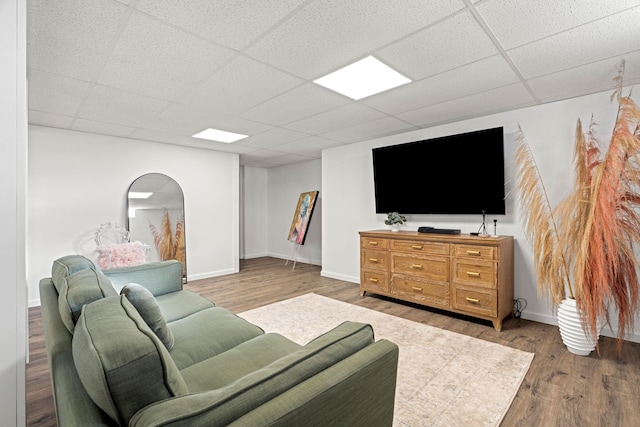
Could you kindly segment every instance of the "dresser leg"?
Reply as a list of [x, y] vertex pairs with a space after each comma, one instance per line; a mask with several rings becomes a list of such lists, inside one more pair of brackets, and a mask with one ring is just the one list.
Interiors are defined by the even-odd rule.
[[360, 291], [360, 296], [363, 297], [364, 297], [366, 291], [362, 289]]
[[492, 322], [495, 330], [499, 332], [502, 330], [502, 321], [501, 319], [499, 320], [493, 320]]

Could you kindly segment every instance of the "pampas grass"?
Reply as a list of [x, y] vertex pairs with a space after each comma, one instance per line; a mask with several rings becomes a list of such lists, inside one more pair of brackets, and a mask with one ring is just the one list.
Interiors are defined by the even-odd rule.
[[520, 129], [515, 158], [518, 198], [523, 206], [525, 233], [532, 240], [539, 292], [549, 298], [554, 307], [566, 296], [575, 299], [582, 314], [585, 331], [595, 339], [598, 335], [599, 320], [608, 319], [610, 311], [616, 312], [618, 327], [617, 334], [619, 351], [626, 333], [633, 329], [638, 308], [639, 286], [635, 249], [640, 242], [640, 111], [630, 96], [622, 96], [624, 65], [622, 61], [615, 79], [616, 88], [612, 97], [618, 104], [618, 112], [612, 136], [607, 147], [595, 137], [595, 121], [591, 120], [587, 132], [583, 132], [582, 123], [577, 120], [574, 155], [575, 180], [571, 192], [556, 208], [552, 209], [530, 148]]
[[174, 234], [171, 227], [171, 223], [169, 213], [165, 210], [161, 220], [160, 230], [149, 221], [149, 227], [153, 236], [155, 246], [159, 257], [162, 261], [175, 259], [181, 262], [183, 267], [183, 275], [186, 275], [186, 257], [185, 244], [184, 221], [184, 217], [180, 216], [177, 221]]

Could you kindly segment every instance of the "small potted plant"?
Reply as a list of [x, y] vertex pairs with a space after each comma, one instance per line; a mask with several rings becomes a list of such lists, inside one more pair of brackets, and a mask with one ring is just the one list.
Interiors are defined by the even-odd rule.
[[397, 212], [389, 212], [387, 218], [384, 223], [391, 226], [391, 231], [395, 232], [399, 231], [399, 226], [403, 224], [407, 221], [405, 216], [400, 214]]

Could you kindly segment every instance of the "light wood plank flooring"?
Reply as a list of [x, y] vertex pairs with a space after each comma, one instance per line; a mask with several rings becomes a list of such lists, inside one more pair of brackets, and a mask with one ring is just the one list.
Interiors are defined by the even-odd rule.
[[[240, 312], [310, 292], [452, 331], [534, 353], [535, 357], [515, 400], [504, 418], [502, 426], [582, 426], [640, 426], [640, 344], [625, 342], [621, 355], [617, 354], [615, 340], [605, 337], [600, 339], [600, 355], [594, 353], [588, 357], [575, 356], [568, 352], [562, 343], [557, 327], [516, 318], [505, 319], [502, 332], [495, 331], [490, 323], [421, 307], [386, 298], [371, 296], [359, 297], [359, 285], [320, 276], [320, 267], [297, 262], [294, 272], [283, 260], [266, 257], [241, 261], [239, 273], [216, 278], [192, 281], [185, 286], [233, 312]], [[56, 426], [42, 327], [40, 308], [30, 308], [29, 312], [30, 342], [30, 362], [27, 367], [27, 426]]]

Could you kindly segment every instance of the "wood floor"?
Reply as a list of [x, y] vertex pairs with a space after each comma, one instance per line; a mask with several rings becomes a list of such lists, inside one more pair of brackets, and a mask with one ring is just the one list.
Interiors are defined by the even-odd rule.
[[[310, 292], [452, 331], [534, 353], [535, 357], [514, 401], [502, 422], [502, 426], [582, 426], [640, 426], [640, 344], [625, 342], [621, 355], [617, 355], [615, 339], [600, 338], [600, 355], [593, 353], [588, 357], [575, 356], [568, 352], [562, 343], [557, 327], [512, 317], [505, 321], [502, 332], [495, 331], [490, 323], [408, 304], [386, 298], [371, 296], [360, 297], [358, 285], [320, 276], [320, 267], [297, 262], [294, 272], [282, 259], [259, 258], [241, 261], [239, 273], [220, 277], [189, 282], [185, 287], [198, 293], [234, 312], [240, 312]], [[39, 308], [30, 308], [29, 312], [30, 344], [30, 362], [27, 366], [27, 426], [56, 426]]]

